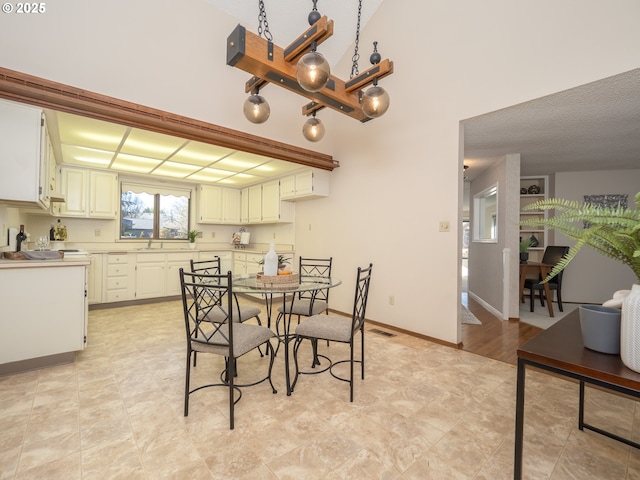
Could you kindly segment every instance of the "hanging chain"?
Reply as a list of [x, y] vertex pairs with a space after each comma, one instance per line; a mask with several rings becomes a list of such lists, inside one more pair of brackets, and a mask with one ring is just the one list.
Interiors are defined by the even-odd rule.
[[352, 67], [350, 77], [351, 78], [359, 74], [359, 68], [358, 63], [360, 56], [358, 52], [359, 46], [359, 39], [360, 27], [362, 4], [362, 0], [359, 0], [357, 22], [356, 33], [354, 53], [352, 59]]
[[259, 8], [258, 23], [258, 33], [261, 38], [264, 32], [264, 38], [269, 41], [274, 40], [270, 32], [264, 2], [264, 0], [259, 0], [258, 4]]

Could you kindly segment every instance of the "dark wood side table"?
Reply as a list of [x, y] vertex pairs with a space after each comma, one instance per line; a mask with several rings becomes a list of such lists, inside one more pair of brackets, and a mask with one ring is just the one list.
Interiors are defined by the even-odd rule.
[[523, 434], [526, 366], [532, 366], [578, 380], [580, 384], [579, 397], [579, 411], [578, 426], [580, 430], [588, 429], [635, 447], [640, 449], [640, 444], [608, 432], [584, 422], [584, 392], [585, 382], [635, 397], [640, 399], [640, 374], [628, 369], [622, 362], [620, 356], [601, 353], [585, 348], [583, 343], [579, 319], [579, 311], [575, 310], [552, 326], [521, 346], [517, 351], [517, 380], [514, 469], [514, 479], [522, 479]]

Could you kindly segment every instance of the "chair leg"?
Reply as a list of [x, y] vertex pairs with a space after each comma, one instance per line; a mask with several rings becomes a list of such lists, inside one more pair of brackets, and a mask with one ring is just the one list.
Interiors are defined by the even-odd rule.
[[544, 303], [545, 299], [545, 295], [544, 290], [540, 290], [540, 294], [539, 292], [540, 298], [540, 302], [542, 307], [546, 306], [545, 305]]
[[563, 312], [563, 308], [560, 289], [557, 289], [556, 292], [556, 296], [558, 305], [560, 312]]
[[529, 298], [530, 296], [530, 312], [534, 312], [534, 301], [535, 291], [532, 287], [530, 290]]
[[191, 352], [187, 352], [186, 367], [185, 389], [184, 408], [184, 417], [188, 416], [189, 398], [190, 377], [191, 359]]

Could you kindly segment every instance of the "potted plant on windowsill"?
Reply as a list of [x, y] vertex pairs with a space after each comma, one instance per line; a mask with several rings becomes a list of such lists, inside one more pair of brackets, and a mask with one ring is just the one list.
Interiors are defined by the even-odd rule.
[[640, 344], [640, 191], [635, 196], [636, 210], [621, 206], [605, 207], [561, 199], [552, 199], [539, 201], [525, 207], [524, 210], [555, 210], [555, 216], [547, 218], [532, 218], [519, 223], [524, 226], [544, 226], [558, 231], [577, 242], [551, 271], [545, 281], [547, 281], [564, 269], [584, 246], [588, 246], [601, 254], [619, 261], [631, 268], [639, 284], [634, 284], [631, 290], [616, 292], [613, 299], [604, 304], [623, 307], [620, 332], [620, 352], [623, 363], [632, 370], [640, 372], [640, 348], [635, 346]]
[[188, 233], [189, 246], [191, 249], [195, 249], [195, 243], [196, 239], [201, 233], [200, 231], [194, 230], [189, 230]]

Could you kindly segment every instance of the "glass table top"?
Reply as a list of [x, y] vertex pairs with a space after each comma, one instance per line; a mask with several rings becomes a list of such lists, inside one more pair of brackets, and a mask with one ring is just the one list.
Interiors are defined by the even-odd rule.
[[233, 277], [233, 291], [236, 293], [284, 293], [319, 290], [336, 287], [342, 283], [341, 280], [331, 277], [331, 278], [311, 276], [301, 276], [297, 282], [283, 283], [271, 283], [259, 281], [255, 275], [250, 276], [239, 276]]

